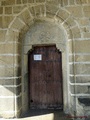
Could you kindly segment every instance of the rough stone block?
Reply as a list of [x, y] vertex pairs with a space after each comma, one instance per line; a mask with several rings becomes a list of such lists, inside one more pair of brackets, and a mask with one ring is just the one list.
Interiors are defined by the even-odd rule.
[[88, 0], [88, 3], [90, 3], [90, 0]]
[[6, 79], [2, 79], [4, 78], [0, 79], [0, 85], [4, 86], [13, 85], [11, 86], [16, 85], [20, 85], [21, 83], [21, 78], [16, 77], [18, 78], [16, 79], [17, 78], [13, 78], [9, 79], [11, 78]]
[[76, 25], [76, 24], [72, 17], [70, 17], [63, 23], [65, 24], [69, 27], [68, 28]]
[[3, 18], [4, 17], [0, 16], [0, 28], [3, 28]]
[[66, 7], [67, 10], [75, 17], [82, 17], [83, 15], [82, 11], [82, 7], [80, 6], [73, 6], [71, 7]]
[[5, 40], [6, 30], [0, 30], [0, 42], [5, 42]]
[[76, 55], [75, 57], [75, 61], [78, 62], [90, 62], [90, 55], [84, 55], [80, 54], [82, 55]]
[[24, 4], [27, 3], [27, 0], [22, 0], [22, 4], [23, 2]]
[[24, 24], [17, 18], [17, 20], [16, 18], [14, 22], [11, 26], [11, 29], [19, 30], [24, 29], [22, 28], [26, 25]]
[[76, 0], [76, 4], [87, 4], [87, 0]]
[[62, 3], [63, 1], [63, 6], [69, 5], [68, 4], [68, 0], [63, 0]]
[[75, 44], [75, 52], [78, 53], [90, 53], [90, 40], [86, 40], [84, 41], [76, 41]]
[[90, 38], [90, 32], [86, 32], [84, 33], [83, 34], [84, 38]]
[[90, 64], [79, 64], [75, 65], [75, 73], [78, 74], [90, 74]]
[[58, 13], [57, 12], [57, 17], [59, 17], [62, 21], [66, 20], [69, 16], [69, 13], [61, 9], [60, 9]]
[[84, 6], [83, 9], [85, 17], [90, 17], [90, 6]]
[[21, 68], [19, 67], [4, 67], [0, 68], [1, 73], [0, 71], [0, 77], [14, 77], [12, 76], [16, 77], [21, 75]]
[[90, 56], [89, 55], [85, 55], [81, 54], [82, 55], [75, 55], [75, 57], [72, 55], [73, 56], [69, 56], [69, 61], [72, 62], [73, 62], [75, 58], [75, 63], [76, 62], [90, 62]]
[[[14, 97], [12, 98], [0, 98], [0, 113], [6, 111], [14, 111], [14, 105], [15, 101], [14, 103]], [[5, 116], [5, 115], [4, 114], [4, 116]]]
[[44, 2], [45, 2], [45, 0], [36, 0], [36, 2], [41, 2], [39, 3]]
[[79, 28], [77, 27], [73, 27], [75, 28], [71, 28], [72, 34], [72, 38], [81, 38], [81, 33]]
[[76, 4], [75, 3], [75, 1], [73, 0], [69, 0], [69, 4], [72, 5]]
[[34, 0], [28, 0], [28, 3], [34, 3]]
[[4, 16], [3, 19], [3, 28], [8, 28], [9, 24], [12, 22], [13, 18], [13, 16]]
[[0, 63], [1, 67], [3, 65], [11, 65], [15, 64], [16, 65], [20, 65], [21, 64], [21, 60], [20, 56], [0, 56]]
[[7, 87], [3, 86], [4, 87], [0, 87], [0, 96], [13, 96], [14, 93], [15, 95], [15, 90], [14, 92], [15, 88], [11, 87]]
[[3, 7], [0, 7], [0, 14], [3, 14]]
[[89, 19], [85, 18], [80, 18], [82, 19], [78, 19], [78, 23], [82, 26], [88, 26], [90, 22]]
[[12, 41], [16, 42], [20, 42], [19, 36], [19, 32], [16, 31], [16, 32], [10, 29], [8, 31], [8, 35], [7, 33], [5, 37], [4, 35], [6, 41], [9, 42], [14, 42]]
[[[12, 54], [16, 54], [21, 53], [21, 45], [19, 44], [0, 44], [0, 53], [3, 54], [7, 53], [7, 54], [11, 53]], [[4, 50], [2, 49], [5, 48]]]
[[47, 4], [56, 5], [56, 6], [60, 5], [63, 6], [63, 1], [61, 0], [47, 0]]
[[39, 5], [34, 7], [36, 17], [37, 16], [38, 16], [42, 17], [44, 14], [45, 10], [45, 6], [43, 5]]
[[7, 1], [3, 1], [2, 0], [1, 5], [14, 5], [15, 4], [15, 0], [5, 0]]
[[29, 7], [29, 10], [32, 16], [35, 16], [35, 8], [33, 7]]
[[81, 86], [75, 85], [71, 85], [70, 88], [71, 93], [74, 94], [88, 94], [88, 86]]
[[21, 0], [16, 0], [16, 4], [21, 4], [22, 3]]
[[55, 6], [47, 4], [46, 7], [46, 13], [54, 14], [55, 15], [59, 9], [58, 6]]
[[81, 76], [77, 76], [73, 77], [75, 76], [70, 76], [70, 82], [72, 83], [76, 83], [74, 82], [78, 83], [82, 83], [80, 84], [86, 83], [90, 83], [90, 77], [87, 75], [83, 76], [79, 75]]
[[5, 14], [12, 14], [12, 7], [5, 7]]
[[14, 6], [13, 9], [13, 13], [16, 14], [20, 13], [26, 6], [25, 5], [23, 6]]
[[28, 10], [25, 10], [24, 12], [19, 15], [19, 18], [23, 21], [28, 25], [32, 20], [32, 18]]

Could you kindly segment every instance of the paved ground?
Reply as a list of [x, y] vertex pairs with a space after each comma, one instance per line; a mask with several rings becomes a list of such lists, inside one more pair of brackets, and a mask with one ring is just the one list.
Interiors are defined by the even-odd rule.
[[[14, 120], [71, 120], [70, 116], [65, 115], [65, 114], [58, 110], [37, 110], [39, 111], [35, 110], [31, 110], [33, 111], [30, 111], [23, 115], [21, 118], [15, 119]], [[13, 119], [5, 119], [7, 120], [11, 120]], [[1, 118], [0, 120], [5, 120]]]
[[37, 110], [39, 111], [35, 110], [31, 110], [33, 111], [30, 111], [24, 115], [23, 116], [23, 117], [19, 119], [21, 120], [71, 120], [71, 118], [63, 113], [61, 112], [63, 111], [57, 110]]

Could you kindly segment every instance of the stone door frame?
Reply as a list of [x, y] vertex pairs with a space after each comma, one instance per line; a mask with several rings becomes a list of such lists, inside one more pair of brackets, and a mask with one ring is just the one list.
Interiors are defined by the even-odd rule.
[[[22, 51], [22, 113], [23, 113], [29, 109], [28, 107], [29, 103], [28, 98], [28, 90], [25, 91], [27, 91], [26, 95], [23, 91], [28, 87], [28, 84], [24, 83], [27, 81], [28, 83], [28, 53], [31, 49], [32, 51], [32, 46], [35, 45], [44, 45], [42, 44], [46, 45], [50, 44], [49, 45], [55, 44], [57, 49], [62, 53], [62, 69], [63, 85], [63, 111], [66, 113], [70, 112], [69, 111], [69, 85], [68, 87], [69, 83], [69, 58], [68, 47], [67, 42], [68, 40], [65, 29], [63, 28], [64, 27], [59, 25], [61, 28], [64, 34], [62, 35], [65, 35], [65, 41], [66, 41], [62, 46], [62, 42], [61, 44], [57, 42], [54, 41], [53, 44], [51, 41], [47, 42], [38, 43], [37, 39], [34, 43], [34, 44], [31, 43], [30, 45], [24, 46], [24, 42], [23, 42]], [[27, 102], [27, 103], [24, 107], [25, 102], [26, 100]], [[49, 20], [48, 22], [50, 22]], [[24, 41], [24, 39], [22, 40]]]

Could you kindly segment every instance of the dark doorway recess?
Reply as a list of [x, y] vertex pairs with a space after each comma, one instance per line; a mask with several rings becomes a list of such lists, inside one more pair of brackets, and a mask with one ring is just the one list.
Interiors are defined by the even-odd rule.
[[30, 109], [62, 109], [63, 107], [63, 99], [62, 82], [62, 56], [60, 51], [58, 50], [57, 49], [55, 45], [47, 45], [49, 46], [44, 45], [42, 46], [34, 46], [32, 51], [29, 52], [28, 58], [28, 62], [29, 78], [29, 97]]

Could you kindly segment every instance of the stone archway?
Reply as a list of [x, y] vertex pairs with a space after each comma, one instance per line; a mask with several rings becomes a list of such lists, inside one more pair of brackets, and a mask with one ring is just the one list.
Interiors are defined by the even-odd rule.
[[28, 51], [30, 51], [31, 50], [33, 45], [43, 45], [56, 44], [57, 49], [62, 52], [62, 63], [63, 79], [63, 94], [64, 108], [63, 108], [65, 112], [68, 111], [69, 107], [68, 106], [68, 83], [69, 79], [68, 76], [69, 78], [68, 71], [69, 71], [68, 64], [69, 60], [68, 62], [68, 56], [67, 39], [67, 35], [66, 35], [62, 26], [58, 26], [57, 24], [53, 24], [53, 22], [45, 21], [38, 21], [36, 20], [34, 24], [33, 24], [25, 35], [23, 39], [23, 44], [22, 61], [22, 81], [23, 85], [22, 88], [23, 92], [22, 99], [22, 110], [25, 111], [27, 110], [29, 105], [28, 100]]
[[[18, 88], [15, 89], [16, 92], [15, 97], [15, 106], [14, 110], [15, 112], [14, 116], [17, 117], [20, 115], [21, 111], [24, 112], [28, 109], [28, 104], [25, 104], [27, 105], [23, 107], [21, 103], [22, 99], [22, 97], [25, 98], [24, 100], [28, 98], [24, 96], [26, 95], [25, 89], [27, 86], [26, 82], [23, 80], [27, 80], [28, 75], [27, 74], [26, 75], [27, 71], [25, 71], [26, 73], [22, 77], [21, 70], [23, 74], [24, 72], [23, 68], [22, 70], [21, 62], [25, 64], [25, 69], [27, 69], [27, 54], [30, 49], [32, 49], [32, 45], [35, 44], [52, 44], [52, 43], [56, 44], [57, 48], [58, 49], [62, 52], [63, 66], [63, 76], [64, 80], [63, 84], [65, 89], [64, 90], [64, 111], [70, 113], [69, 108], [71, 103], [70, 101], [69, 92], [70, 92], [68, 88], [69, 88], [69, 66], [69, 62], [68, 57], [70, 52], [71, 54], [75, 52], [74, 49], [74, 39], [79, 38], [81, 34], [80, 31], [80, 30], [77, 24], [73, 18], [67, 10], [63, 9], [60, 7], [52, 6], [49, 8], [47, 7], [43, 13], [39, 11], [36, 12], [32, 10], [34, 9], [38, 9], [36, 8], [39, 7], [41, 8], [41, 6], [37, 5], [36, 6], [32, 6], [24, 8], [13, 20], [10, 24], [7, 31], [6, 37], [6, 41], [13, 40], [11, 41], [13, 44], [13, 57], [17, 52], [16, 60], [13, 61], [13, 65], [17, 63], [21, 66], [16, 70], [17, 69], [12, 69], [14, 70], [13, 77], [14, 77], [16, 82], [19, 84], [21, 83], [22, 87], [22, 89]], [[53, 27], [53, 25], [54, 25], [61, 30], [62, 35], [60, 36], [64, 36], [63, 42], [58, 39], [58, 41], [53, 40], [51, 43], [51, 41], [39, 41], [41, 42], [36, 41], [32, 41], [32, 44], [30, 41], [30, 45], [26, 47], [25, 51], [22, 49], [24, 44], [23, 41], [23, 36], [28, 33], [28, 32], [33, 26], [36, 21], [40, 22], [41, 23], [47, 21], [47, 23], [51, 23]], [[47, 39], [47, 40], [51, 37], [49, 35], [46, 31]], [[45, 36], [44, 31], [40, 37]], [[52, 7], [53, 9], [55, 11], [52, 11]], [[17, 97], [17, 93], [19, 94]], [[24, 61], [21, 60], [24, 59]], [[60, 33], [59, 31], [58, 33]], [[21, 54], [22, 52], [22, 56]], [[66, 97], [67, 99], [65, 99]], [[24, 54], [25, 53], [25, 56]], [[68, 95], [68, 98], [67, 97]], [[23, 102], [24, 104], [24, 101]], [[73, 105], [73, 102], [72, 103]]]

